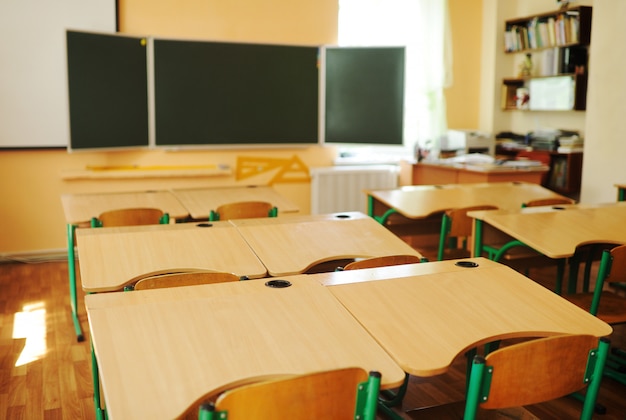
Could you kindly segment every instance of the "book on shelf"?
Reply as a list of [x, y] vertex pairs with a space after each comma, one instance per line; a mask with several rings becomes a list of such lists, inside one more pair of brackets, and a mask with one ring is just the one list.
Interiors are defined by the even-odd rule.
[[542, 17], [535, 17], [525, 22], [515, 22], [507, 25], [505, 29], [505, 52], [511, 52], [522, 51], [528, 49], [539, 49], [549, 47], [556, 47], [580, 42], [580, 14], [576, 11], [568, 11], [554, 16]]

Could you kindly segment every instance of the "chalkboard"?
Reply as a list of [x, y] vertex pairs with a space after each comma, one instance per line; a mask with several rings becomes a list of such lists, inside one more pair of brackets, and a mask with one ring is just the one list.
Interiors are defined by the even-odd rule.
[[73, 31], [66, 31], [70, 122], [70, 146], [71, 150], [84, 149], [109, 149], [149, 147], [148, 92], [147, 42], [145, 38]]
[[319, 76], [318, 61], [319, 51], [318, 47], [154, 39], [155, 120], [155, 142], [157, 146], [215, 145], [296, 144], [314, 144], [318, 142], [319, 120]]
[[325, 127], [324, 142], [329, 143], [393, 145], [403, 145], [404, 82], [404, 47], [328, 47], [325, 51]]

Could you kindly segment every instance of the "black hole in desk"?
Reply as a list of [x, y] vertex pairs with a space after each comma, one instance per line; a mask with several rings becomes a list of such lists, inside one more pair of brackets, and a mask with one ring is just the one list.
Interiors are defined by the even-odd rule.
[[466, 268], [474, 268], [479, 266], [479, 264], [475, 262], [471, 261], [459, 261], [455, 263], [455, 265]]
[[567, 208], [560, 206], [553, 206], [552, 209], [557, 210], [564, 210]]
[[433, 187], [437, 189], [442, 189], [445, 187], [442, 185], [434, 185]]
[[211, 227], [214, 225], [210, 223], [199, 223], [195, 226], [204, 228], [207, 227]]
[[344, 218], [349, 218], [352, 216], [345, 214], [340, 214], [335, 216], [337, 218], [346, 219]]
[[289, 281], [285, 280], [270, 280], [265, 283], [266, 287], [279, 288], [284, 288], [288, 287], [292, 285]]

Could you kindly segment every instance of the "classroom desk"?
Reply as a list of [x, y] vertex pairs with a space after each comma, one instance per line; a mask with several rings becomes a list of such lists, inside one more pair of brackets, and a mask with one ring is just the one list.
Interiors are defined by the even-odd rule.
[[393, 214], [398, 214], [407, 219], [414, 220], [425, 219], [431, 216], [438, 215], [450, 209], [481, 205], [493, 205], [503, 209], [516, 209], [521, 207], [523, 203], [533, 199], [556, 198], [564, 198], [563, 196], [536, 184], [517, 182], [504, 182], [500, 183], [454, 184], [419, 186], [407, 186], [395, 189], [366, 191], [368, 199], [368, 214], [384, 224]]
[[227, 187], [184, 189], [175, 189], [171, 191], [185, 207], [189, 212], [192, 218], [197, 219], [204, 219], [208, 218], [211, 210], [216, 210], [220, 205], [237, 202], [248, 201], [263, 201], [268, 202], [278, 209], [279, 215], [285, 213], [294, 213], [300, 211], [296, 205], [269, 186], [239, 186], [237, 187]]
[[265, 277], [267, 273], [264, 266], [233, 225], [226, 221], [206, 223], [192, 223], [86, 229], [77, 229], [77, 238], [79, 261], [83, 289], [87, 292], [119, 291], [126, 285], [133, 283], [140, 277], [150, 273], [155, 274], [164, 273], [176, 268], [180, 271], [207, 269], [232, 273], [250, 278], [258, 278]]
[[[479, 265], [469, 268], [456, 266], [458, 259], [409, 265], [307, 275], [308, 279], [317, 281], [327, 286], [333, 294], [407, 373], [418, 376], [432, 376], [446, 372], [457, 356], [476, 346], [496, 340], [523, 337], [538, 337], [562, 334], [591, 334], [599, 337], [611, 335], [612, 327], [507, 266], [482, 258], [463, 259]], [[296, 276], [284, 278], [292, 282], [301, 278]]]
[[291, 215], [275, 218], [242, 219], [229, 221], [235, 226], [263, 263], [271, 276], [280, 276], [303, 273], [317, 264], [336, 260], [406, 254], [422, 257], [420, 253], [371, 218], [359, 212], [346, 212], [324, 215]]
[[[469, 216], [474, 218], [474, 246], [473, 255], [481, 255], [483, 248], [483, 235], [486, 224], [509, 236], [527, 246], [552, 259], [561, 259], [573, 257], [578, 246], [596, 243], [610, 243], [621, 244], [626, 243], [626, 225], [622, 222], [626, 217], [626, 203], [621, 202], [595, 205], [581, 205], [549, 206], [508, 211], [500, 210], [468, 212]], [[575, 284], [575, 279], [570, 276], [570, 294]]]
[[506, 209], [513, 209], [520, 208], [522, 204], [532, 199], [564, 197], [540, 185], [521, 182], [495, 182], [491, 183], [428, 185], [408, 186], [386, 190], [370, 190], [366, 191], [368, 203], [368, 214], [373, 217], [397, 235], [410, 235], [441, 234], [441, 218], [444, 211], [456, 208], [483, 205], [491, 205]]
[[460, 183], [507, 182], [526, 182], [530, 183], [541, 184], [543, 178], [550, 168], [543, 165], [539, 166], [509, 167], [495, 164], [441, 163], [420, 162], [412, 164], [412, 172], [411, 176], [413, 185], [427, 185], [437, 183]]
[[92, 217], [97, 217], [103, 212], [111, 210], [127, 208], [159, 208], [173, 219], [179, 219], [188, 217], [187, 211], [170, 191], [139, 191], [137, 192], [103, 193], [87, 194], [61, 194], [61, 199], [67, 226], [68, 267], [69, 279], [70, 301], [73, 322], [78, 341], [83, 341], [84, 339], [77, 312], [76, 280], [74, 246], [75, 240], [75, 231], [77, 227], [88, 227]]
[[180, 415], [190, 406], [229, 388], [286, 374], [296, 374], [354, 366], [382, 372], [381, 388], [395, 388], [403, 382], [405, 374], [396, 363], [333, 296], [328, 289], [318, 283], [304, 280], [294, 282], [287, 288], [265, 287], [265, 279], [239, 282], [139, 291], [87, 295], [85, 301], [109, 419], [172, 419]]

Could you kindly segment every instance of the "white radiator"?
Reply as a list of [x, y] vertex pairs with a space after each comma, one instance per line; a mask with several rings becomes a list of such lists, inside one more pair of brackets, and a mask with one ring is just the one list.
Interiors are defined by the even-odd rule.
[[395, 165], [371, 165], [369, 166], [340, 166], [311, 168], [311, 214], [321, 214], [352, 211], [360, 211], [367, 214], [367, 197], [363, 190], [372, 189], [396, 188], [398, 184], [399, 167]]

